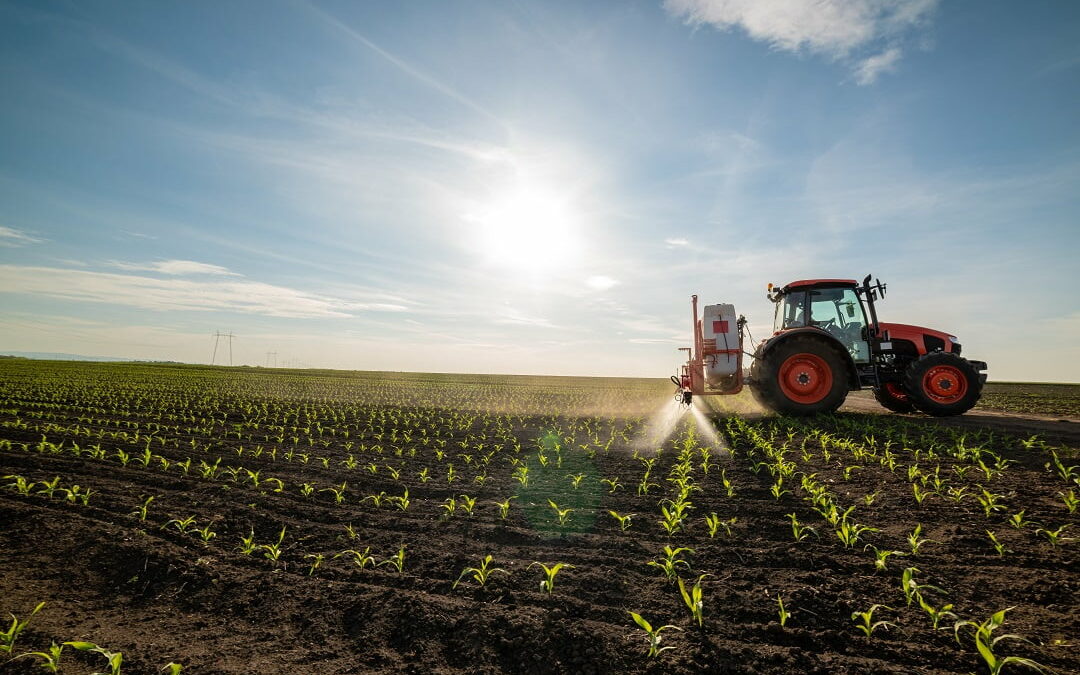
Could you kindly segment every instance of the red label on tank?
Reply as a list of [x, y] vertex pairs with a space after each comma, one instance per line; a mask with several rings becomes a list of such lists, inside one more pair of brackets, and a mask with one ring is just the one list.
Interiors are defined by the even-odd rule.
[[719, 334], [728, 332], [728, 321], [724, 320], [714, 320], [712, 323], [712, 330], [714, 334]]

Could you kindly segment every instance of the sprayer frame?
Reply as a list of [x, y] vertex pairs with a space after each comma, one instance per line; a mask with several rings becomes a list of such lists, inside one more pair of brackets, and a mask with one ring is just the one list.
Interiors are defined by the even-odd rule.
[[[675, 398], [684, 404], [690, 405], [694, 396], [730, 395], [739, 393], [743, 387], [742, 359], [743, 355], [742, 343], [745, 318], [740, 316], [737, 322], [739, 333], [737, 348], [718, 349], [715, 340], [704, 340], [702, 320], [698, 315], [698, 295], [691, 295], [692, 314], [693, 348], [679, 348], [689, 352], [687, 363], [682, 366], [679, 378], [672, 376], [672, 381], [680, 388]], [[704, 365], [707, 358], [713, 358], [722, 354], [735, 354], [737, 359], [736, 372], [734, 376], [735, 386], [725, 389], [707, 389], [704, 374]]]

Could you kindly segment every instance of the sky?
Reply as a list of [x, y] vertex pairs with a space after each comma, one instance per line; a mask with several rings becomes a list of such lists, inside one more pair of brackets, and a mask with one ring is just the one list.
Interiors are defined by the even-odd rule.
[[227, 359], [221, 332], [233, 332], [234, 363], [350, 369], [667, 377], [690, 339], [690, 297], [735, 304], [757, 339], [768, 335], [773, 317], [765, 286], [806, 278], [879, 278], [889, 285], [881, 319], [927, 326], [959, 336], [966, 356], [987, 361], [991, 380], [1080, 382], [1080, 294], [1080, 3], [907, 0], [742, 0], [496, 1], [66, 2], [0, 0], [0, 349], [197, 362]]

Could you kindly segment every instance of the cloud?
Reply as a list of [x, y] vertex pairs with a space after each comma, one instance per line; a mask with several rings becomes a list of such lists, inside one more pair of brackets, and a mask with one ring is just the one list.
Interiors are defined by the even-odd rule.
[[684, 247], [689, 245], [689, 240], [685, 238], [677, 237], [679, 238], [668, 238], [664, 240], [665, 244], [670, 248], [680, 247]]
[[[855, 51], [868, 49], [881, 40], [894, 42], [906, 31], [923, 24], [936, 7], [938, 0], [665, 0], [664, 6], [673, 15], [694, 26], [706, 24], [722, 31], [740, 28], [752, 39], [764, 42], [779, 50], [818, 53], [834, 59], [847, 59]], [[899, 48], [891, 47], [874, 56], [857, 60], [853, 67], [859, 84], [870, 84], [878, 74], [892, 70], [901, 54]]]
[[32, 244], [43, 243], [44, 240], [30, 236], [25, 233], [15, 229], [3, 226], [0, 226], [0, 246], [5, 247], [18, 247]]
[[893, 71], [902, 53], [901, 49], [897, 47], [892, 47], [881, 53], [868, 58], [860, 62], [855, 68], [854, 74], [857, 84], [865, 86], [873, 83], [881, 73]]
[[619, 281], [610, 277], [602, 275], [597, 275], [587, 278], [586, 283], [589, 288], [600, 291], [608, 290], [619, 284]]
[[241, 276], [221, 266], [187, 260], [168, 260], [148, 263], [111, 262], [109, 266], [126, 271], [145, 271], [177, 276], [204, 275]]
[[38, 295], [85, 302], [98, 302], [161, 311], [224, 311], [287, 318], [326, 318], [351, 316], [350, 311], [407, 311], [406, 306], [390, 303], [366, 303], [319, 296], [280, 286], [248, 280], [218, 279], [208, 280], [164, 279], [135, 275], [103, 273], [69, 269], [11, 265], [0, 265], [0, 288], [2, 292]]

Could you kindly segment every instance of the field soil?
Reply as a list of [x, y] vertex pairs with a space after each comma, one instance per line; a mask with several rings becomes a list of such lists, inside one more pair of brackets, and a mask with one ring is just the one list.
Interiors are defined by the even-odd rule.
[[[194, 675], [289, 673], [693, 673], [988, 673], [968, 629], [953, 632], [956, 619], [980, 621], [1009, 607], [1001, 632], [1026, 638], [999, 642], [998, 654], [1029, 657], [1056, 673], [1080, 672], [1080, 575], [1076, 555], [1077, 518], [1058, 496], [1077, 487], [1047, 467], [1053, 449], [1067, 464], [1077, 464], [1077, 419], [986, 411], [948, 420], [885, 414], [856, 395], [839, 414], [810, 421], [669, 408], [667, 389], [658, 383], [619, 382], [542, 378], [403, 377], [94, 364], [0, 364], [0, 488], [23, 478], [37, 485], [24, 496], [16, 486], [0, 490], [0, 612], [24, 618], [44, 600], [16, 642], [13, 654], [46, 649], [53, 642], [84, 640], [123, 654], [125, 673], [153, 673], [172, 660]], [[801, 476], [813, 476], [859, 524], [876, 528], [846, 547], [800, 489]], [[659, 500], [672, 497], [681, 450], [693, 464], [690, 516], [674, 535], [661, 528]], [[665, 546], [684, 547], [678, 572], [688, 588], [702, 575], [704, 622], [697, 626], [674, 584], [655, 566]], [[934, 631], [926, 612], [901, 592], [901, 572], [913, 566], [927, 602], [954, 612]], [[67, 648], [59, 672], [77, 674], [104, 671], [104, 657]], [[775, 478], [762, 463], [772, 447], [798, 468], [774, 495]], [[667, 628], [655, 659], [629, 611]], [[919, 503], [908, 477], [913, 468], [948, 485]], [[490, 554], [497, 569], [483, 587], [461, 572]], [[859, 632], [851, 614], [876, 605], [873, 621], [889, 621], [869, 637]], [[33, 657], [9, 660], [0, 652], [0, 673], [42, 673]], [[986, 473], [959, 448], [977, 447], [1004, 468]], [[567, 563], [548, 595], [537, 563]], [[364, 552], [383, 564], [403, 548], [403, 570], [353, 562]], [[1000, 496], [1001, 510], [988, 510], [975, 498], [981, 488]], [[796, 542], [789, 514], [816, 531]], [[73, 484], [93, 490], [87, 504], [67, 498]], [[918, 524], [926, 541], [914, 555], [907, 537]], [[704, 518], [711, 513], [730, 523], [711, 536]], [[881, 571], [868, 544], [893, 553]], [[1058, 546], [1036, 531], [1065, 526]], [[608, 511], [634, 515], [624, 532]], [[571, 512], [561, 526], [550, 502]], [[648, 460], [653, 460], [644, 495], [639, 486]], [[780, 626], [777, 597], [792, 615]], [[993, 549], [988, 530], [1007, 548], [1002, 556]], [[1027, 525], [1017, 529], [1007, 522], [1018, 511]], [[495, 503], [511, 500], [506, 519]], [[393, 502], [407, 487], [409, 504]], [[259, 549], [242, 552], [245, 536]], [[528, 466], [527, 485], [514, 473]]]

